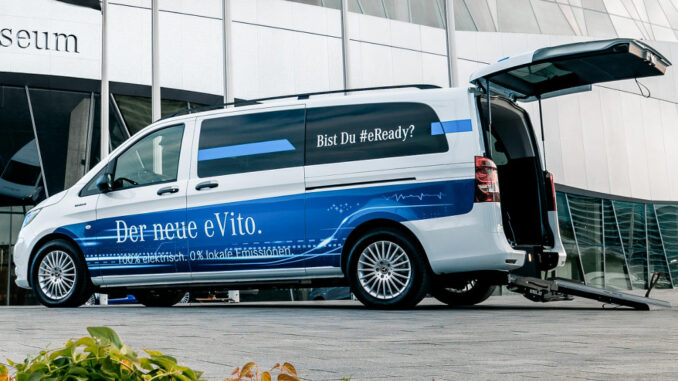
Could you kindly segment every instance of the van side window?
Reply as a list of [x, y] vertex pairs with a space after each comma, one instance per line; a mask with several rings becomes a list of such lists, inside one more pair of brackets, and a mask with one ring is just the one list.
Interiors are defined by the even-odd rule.
[[440, 120], [432, 108], [422, 103], [402, 103], [383, 103], [310, 108], [307, 111], [306, 165], [310, 165], [404, 156], [443, 152], [449, 150], [445, 134], [435, 128]]
[[150, 134], [138, 141], [117, 157], [113, 178], [113, 189], [121, 189], [167, 182], [176, 181], [178, 169], [184, 126], [179, 125], [160, 130]]
[[209, 119], [202, 122], [199, 139], [198, 161], [197, 165], [198, 177], [202, 178], [248, 172], [303, 166], [304, 154], [304, 132], [305, 110], [301, 109], [288, 110], [231, 116]]

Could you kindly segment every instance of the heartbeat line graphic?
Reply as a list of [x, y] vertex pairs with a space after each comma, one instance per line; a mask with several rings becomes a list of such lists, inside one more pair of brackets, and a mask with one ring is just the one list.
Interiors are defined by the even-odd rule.
[[393, 200], [397, 202], [410, 198], [415, 198], [422, 202], [425, 197], [438, 198], [440, 201], [446, 195], [442, 192], [437, 193], [439, 194], [428, 194], [424, 193], [408, 195], [398, 194], [394, 194], [384, 198], [391, 200]]

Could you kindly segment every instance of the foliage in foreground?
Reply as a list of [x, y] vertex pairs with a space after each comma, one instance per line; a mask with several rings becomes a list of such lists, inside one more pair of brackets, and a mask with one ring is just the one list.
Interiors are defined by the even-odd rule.
[[249, 362], [242, 367], [242, 369], [237, 368], [232, 372], [232, 377], [227, 379], [226, 381], [271, 381], [273, 372], [278, 373], [277, 378], [278, 381], [295, 381], [299, 380], [296, 370], [291, 363], [277, 364], [269, 371], [260, 371], [258, 366], [253, 362]]
[[[25, 359], [21, 364], [8, 360], [9, 366], [17, 372], [11, 376], [7, 367], [0, 363], [0, 381], [86, 381], [90, 380], [151, 381], [201, 381], [202, 372], [179, 365], [176, 359], [157, 351], [143, 349], [147, 356], [142, 357], [125, 345], [113, 329], [106, 327], [87, 327], [90, 336], [69, 340], [63, 348], [50, 351], [42, 350], [37, 357]], [[253, 362], [249, 362], [241, 368], [237, 368], [226, 381], [272, 381], [275, 374], [278, 381], [299, 381], [295, 367], [289, 363], [277, 364], [268, 371], [260, 371], [258, 366]]]
[[8, 376], [8, 369], [0, 364], [0, 381], [15, 381], [51, 380], [58, 381], [115, 380], [128, 381], [149, 380], [166, 381], [194, 381], [201, 380], [202, 373], [178, 364], [176, 359], [156, 351], [143, 349], [148, 356], [141, 357], [122, 342], [114, 330], [107, 327], [87, 327], [89, 335], [75, 340], [71, 339], [66, 343], [65, 347], [51, 351], [45, 350], [41, 351], [37, 357], [25, 359], [22, 363], [16, 363], [8, 360], [9, 365], [17, 371], [14, 376]]

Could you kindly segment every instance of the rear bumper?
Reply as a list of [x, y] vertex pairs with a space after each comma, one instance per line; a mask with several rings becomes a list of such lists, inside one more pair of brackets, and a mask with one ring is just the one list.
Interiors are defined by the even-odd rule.
[[523, 266], [527, 252], [513, 249], [508, 242], [504, 233], [501, 217], [501, 210], [499, 202], [475, 203], [471, 212], [461, 215], [431, 219], [404, 222], [404, 225], [413, 231], [425, 249], [431, 268], [435, 274], [443, 274], [474, 271], [493, 270], [513, 270]]

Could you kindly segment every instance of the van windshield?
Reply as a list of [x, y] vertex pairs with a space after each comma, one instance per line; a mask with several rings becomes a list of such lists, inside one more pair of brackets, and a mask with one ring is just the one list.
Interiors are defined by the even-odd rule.
[[16, 184], [28, 186], [35, 186], [41, 173], [40, 167], [35, 166], [13, 160], [10, 160], [1, 176], [5, 180]]

